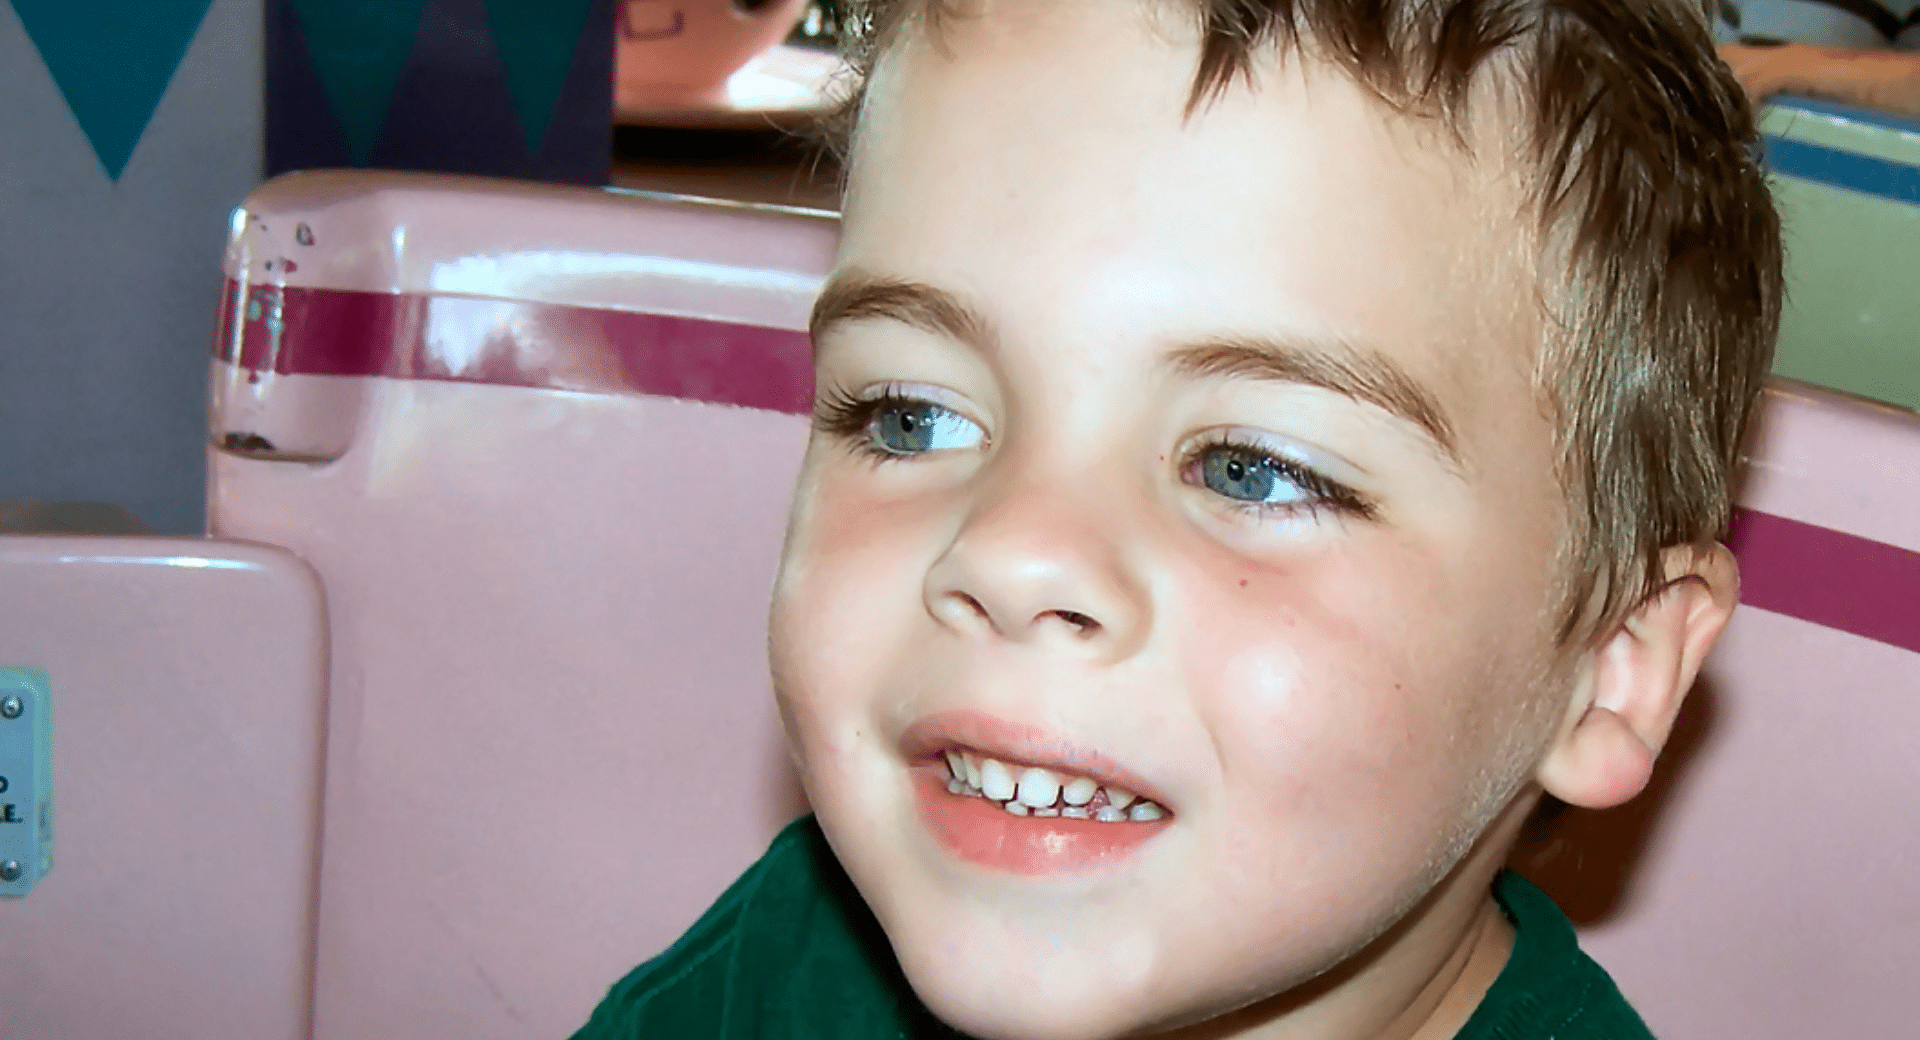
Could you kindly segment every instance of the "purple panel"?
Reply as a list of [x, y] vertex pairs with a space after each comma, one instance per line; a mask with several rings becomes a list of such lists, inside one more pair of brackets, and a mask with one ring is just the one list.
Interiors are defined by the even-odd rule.
[[1920, 553], [1826, 528], [1751, 510], [1737, 509], [1728, 542], [1741, 564], [1743, 603], [1920, 653]]

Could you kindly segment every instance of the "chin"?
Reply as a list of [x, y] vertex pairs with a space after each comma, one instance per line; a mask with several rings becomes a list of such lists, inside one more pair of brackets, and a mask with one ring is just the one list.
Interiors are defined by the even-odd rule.
[[[1056, 919], [1033, 905], [984, 908], [977, 903], [982, 893], [956, 894], [909, 884], [869, 895], [911, 987], [928, 1009], [947, 1024], [978, 1040], [1095, 1040], [1151, 1033], [1178, 1023], [1205, 1018], [1243, 1002], [1229, 993], [1212, 992], [1213, 981], [1193, 962], [1174, 964], [1168, 938], [1152, 926], [1115, 929], [1112, 918], [1126, 913], [1106, 904], [1093, 912], [1091, 921], [1072, 908]], [[1053, 897], [1070, 901], [1074, 895], [1059, 890]]]
[[923, 1004], [942, 1021], [977, 1040], [1089, 1040], [1135, 1034], [1156, 998], [1152, 955], [1145, 935], [1090, 935], [1071, 918], [1054, 919], [1033, 905], [993, 905], [996, 897], [979, 891], [957, 890], [893, 861], [879, 868], [887, 880], [874, 886], [850, 863], [855, 879], [884, 928], [906, 978]]
[[923, 963], [907, 963], [907, 975], [920, 999], [943, 1022], [978, 1040], [1094, 1040], [1135, 1034], [1143, 1024], [1129, 1016], [1129, 1006], [1141, 998], [1138, 990], [1122, 994], [1109, 987], [1082, 984], [1071, 987], [1027, 985], [1005, 980], [1013, 972], [1002, 972], [1000, 980], [987, 984], [953, 977], [936, 952]]

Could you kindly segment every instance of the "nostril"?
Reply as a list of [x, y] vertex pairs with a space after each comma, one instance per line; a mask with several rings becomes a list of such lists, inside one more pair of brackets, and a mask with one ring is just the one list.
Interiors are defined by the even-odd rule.
[[1054, 616], [1073, 626], [1079, 636], [1086, 637], [1095, 634], [1101, 627], [1099, 622], [1090, 616], [1079, 612], [1068, 610], [1057, 610], [1049, 612]]

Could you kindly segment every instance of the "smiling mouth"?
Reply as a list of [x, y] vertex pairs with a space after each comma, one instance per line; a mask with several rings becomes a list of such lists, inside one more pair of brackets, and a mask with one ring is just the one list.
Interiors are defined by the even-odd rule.
[[999, 873], [1026, 876], [1077, 874], [1116, 866], [1170, 830], [1178, 815], [1146, 781], [1096, 749], [1054, 732], [969, 709], [936, 713], [917, 720], [902, 733], [900, 743], [920, 819], [930, 837], [957, 859]]
[[1172, 815], [1160, 803], [1135, 796], [1120, 788], [1032, 766], [1013, 768], [1002, 761], [956, 748], [953, 759], [923, 760], [910, 771], [920, 816], [932, 837], [960, 860], [998, 872], [1027, 877], [1084, 872], [1118, 862], [1150, 842], [1172, 823]]
[[1165, 807], [1116, 785], [1081, 776], [1068, 775], [1042, 767], [1012, 764], [962, 748], [945, 751], [946, 787], [948, 794], [981, 799], [1016, 817], [1055, 818], [1113, 823], [1144, 823], [1162, 820], [1169, 815]]

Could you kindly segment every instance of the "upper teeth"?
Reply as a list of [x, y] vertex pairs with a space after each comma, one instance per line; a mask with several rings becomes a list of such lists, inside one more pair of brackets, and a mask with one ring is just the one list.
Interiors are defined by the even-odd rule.
[[1030, 767], [1021, 774], [1018, 784], [1017, 793], [1018, 800], [1033, 808], [1051, 807], [1058, 798], [1061, 787], [1060, 783], [1053, 773], [1043, 768]]
[[952, 749], [945, 754], [949, 773], [948, 789], [953, 793], [978, 797], [1001, 803], [1003, 808], [1014, 815], [1057, 816], [1110, 822], [1159, 820], [1167, 814], [1163, 807], [1116, 786], [1104, 786], [1088, 777], [1064, 777], [1046, 768], [1010, 766], [994, 759]]

